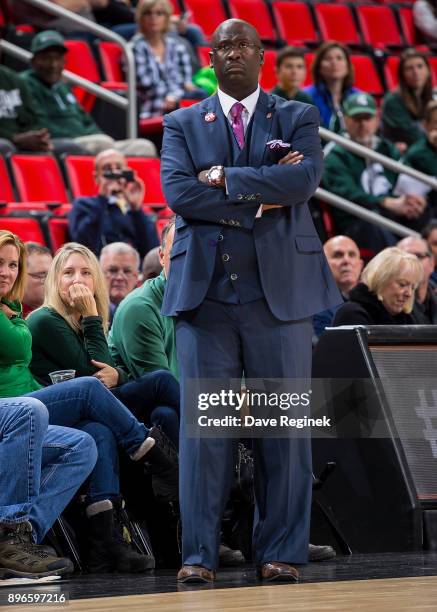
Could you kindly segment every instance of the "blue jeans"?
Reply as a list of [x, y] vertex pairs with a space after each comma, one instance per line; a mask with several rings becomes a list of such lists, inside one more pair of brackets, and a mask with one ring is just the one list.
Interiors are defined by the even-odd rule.
[[167, 370], [158, 370], [143, 375], [118, 387], [112, 389], [113, 394], [141, 421], [147, 424], [159, 425], [176, 447], [179, 447], [179, 416], [180, 394], [179, 384], [175, 377]]
[[90, 434], [96, 443], [98, 454], [96, 465], [91, 475], [87, 494], [89, 503], [112, 498], [119, 494], [119, 478], [117, 445], [121, 446], [130, 456], [135, 452], [148, 435], [148, 429], [134, 417], [130, 411], [101, 383], [95, 377], [83, 377], [43, 388], [28, 395], [39, 399], [47, 406], [50, 424], [77, 428]]
[[48, 425], [49, 419], [48, 411], [42, 402], [33, 398], [21, 397], [0, 400], [0, 522], [14, 524], [29, 520], [33, 525], [35, 540], [39, 543], [92, 470], [97, 458], [97, 450], [92, 438], [87, 434], [73, 429]]

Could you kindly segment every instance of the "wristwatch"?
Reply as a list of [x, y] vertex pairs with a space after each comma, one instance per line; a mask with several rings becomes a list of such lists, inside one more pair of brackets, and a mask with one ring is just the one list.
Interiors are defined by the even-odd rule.
[[207, 172], [206, 177], [208, 182], [210, 186], [220, 186], [224, 176], [224, 166], [212, 166], [210, 170]]

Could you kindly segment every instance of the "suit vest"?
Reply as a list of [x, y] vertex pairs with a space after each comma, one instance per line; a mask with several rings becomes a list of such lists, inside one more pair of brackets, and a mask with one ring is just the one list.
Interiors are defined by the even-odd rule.
[[[244, 304], [264, 297], [259, 275], [255, 244], [252, 231], [241, 228], [228, 227], [221, 230], [217, 246], [214, 270], [206, 298], [230, 304]], [[226, 123], [229, 147], [232, 152], [233, 167], [245, 167], [250, 165], [249, 158], [253, 119], [253, 115], [245, 133], [245, 145], [241, 151], [238, 145], [234, 134], [227, 118]]]

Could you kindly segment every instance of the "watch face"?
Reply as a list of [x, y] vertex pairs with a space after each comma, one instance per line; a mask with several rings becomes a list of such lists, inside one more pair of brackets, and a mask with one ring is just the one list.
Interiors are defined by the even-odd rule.
[[209, 174], [209, 179], [215, 181], [219, 179], [221, 174], [221, 172], [219, 168], [215, 168], [211, 170]]

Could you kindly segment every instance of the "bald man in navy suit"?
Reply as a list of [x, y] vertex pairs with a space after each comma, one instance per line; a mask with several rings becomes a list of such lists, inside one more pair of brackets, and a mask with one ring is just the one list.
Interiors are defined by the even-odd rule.
[[[316, 107], [296, 102], [288, 102], [260, 90], [258, 80], [264, 52], [256, 30], [245, 21], [231, 19], [221, 24], [212, 37], [211, 63], [220, 85], [217, 93], [199, 104], [165, 115], [162, 157], [162, 185], [169, 205], [178, 216], [162, 313], [175, 318], [177, 347], [182, 389], [180, 457], [180, 499], [182, 526], [183, 564], [177, 579], [183, 582], [209, 582], [214, 580], [218, 559], [221, 517], [232, 483], [237, 439], [227, 438], [188, 437], [184, 420], [188, 409], [184, 392], [188, 379], [240, 379], [244, 376], [257, 379], [309, 379], [311, 375], [311, 315], [341, 302], [306, 203], [319, 185], [322, 169], [322, 151], [318, 134], [319, 116]], [[255, 466], [255, 520], [253, 538], [254, 560], [261, 580], [297, 581], [298, 572], [294, 565], [307, 562], [312, 479], [311, 451], [309, 438], [263, 438], [253, 439]]]

